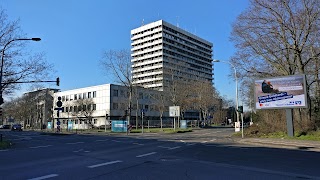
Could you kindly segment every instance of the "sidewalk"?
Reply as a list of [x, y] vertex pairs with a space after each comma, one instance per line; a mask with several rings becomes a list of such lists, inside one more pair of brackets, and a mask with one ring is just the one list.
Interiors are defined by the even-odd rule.
[[286, 148], [289, 149], [297, 149], [311, 151], [315, 151], [320, 152], [320, 141], [297, 140], [291, 139], [286, 139], [266, 138], [246, 138], [240, 139], [242, 138], [233, 139], [235, 140], [235, 142], [246, 144], [258, 145], [266, 147]]

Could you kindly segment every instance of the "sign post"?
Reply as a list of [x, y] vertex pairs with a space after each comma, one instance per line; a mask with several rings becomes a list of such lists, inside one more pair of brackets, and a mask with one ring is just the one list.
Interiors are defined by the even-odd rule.
[[169, 109], [169, 115], [170, 117], [174, 117], [174, 123], [173, 121], [174, 128], [174, 132], [176, 129], [176, 117], [179, 117], [180, 115], [180, 106], [170, 106]]
[[141, 113], [142, 127], [142, 135], [144, 132], [144, 112], [145, 114], [144, 109], [141, 109]]
[[60, 125], [61, 123], [59, 119], [59, 111], [63, 109], [61, 108], [62, 106], [61, 98], [59, 95], [58, 100], [56, 104], [58, 108], [55, 108], [56, 111], [57, 109], [57, 132], [60, 132]]

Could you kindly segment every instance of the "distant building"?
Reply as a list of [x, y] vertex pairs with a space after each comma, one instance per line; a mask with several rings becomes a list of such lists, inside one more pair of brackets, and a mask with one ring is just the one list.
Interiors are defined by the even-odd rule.
[[[61, 127], [65, 130], [68, 126], [74, 129], [86, 129], [94, 127], [100, 127], [106, 125], [110, 125], [111, 120], [126, 120], [125, 116], [128, 111], [129, 98], [128, 97], [128, 89], [124, 86], [109, 84], [88, 87], [64, 91], [55, 93], [54, 96], [55, 103], [60, 96], [63, 104], [61, 112], [59, 114], [59, 118], [61, 123]], [[141, 125], [141, 110], [145, 111], [145, 120], [159, 119], [160, 115], [159, 110], [161, 103], [159, 103], [159, 94], [161, 92], [149, 89], [139, 87], [134, 93], [131, 116], [131, 124], [136, 124], [137, 119]], [[57, 119], [57, 114], [55, 111], [54, 116], [54, 120], [52, 123], [54, 129], [56, 127]], [[168, 112], [164, 112], [164, 116], [168, 116]], [[168, 111], [169, 107], [164, 107], [165, 110]], [[56, 103], [54, 104], [54, 108], [57, 108]]]
[[54, 100], [54, 93], [58, 92], [59, 90], [60, 89], [47, 88], [45, 89], [41, 89], [25, 93], [23, 96], [30, 102], [29, 106], [33, 106], [27, 117], [22, 117], [24, 118], [20, 120], [21, 122], [25, 128], [29, 128], [42, 129], [46, 127], [47, 123], [48, 122], [52, 121], [53, 117], [52, 105]]
[[177, 79], [204, 81], [212, 83], [213, 79], [212, 50], [213, 44], [186, 31], [162, 20], [154, 22], [135, 29], [131, 30], [131, 48], [133, 81], [135, 85], [162, 91], [169, 86], [170, 82], [173, 78]]

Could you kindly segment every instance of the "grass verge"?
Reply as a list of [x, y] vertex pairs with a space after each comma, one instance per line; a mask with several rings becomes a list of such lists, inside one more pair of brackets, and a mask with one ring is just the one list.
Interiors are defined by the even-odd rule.
[[[289, 137], [286, 132], [262, 132], [264, 131], [255, 127], [244, 128], [244, 137], [268, 138], [285, 139], [305, 140], [314, 141], [320, 141], [320, 131], [312, 131], [306, 132], [300, 133], [302, 132], [296, 132], [293, 137]], [[233, 136], [237, 137], [241, 137], [241, 130], [240, 132], [234, 133]]]

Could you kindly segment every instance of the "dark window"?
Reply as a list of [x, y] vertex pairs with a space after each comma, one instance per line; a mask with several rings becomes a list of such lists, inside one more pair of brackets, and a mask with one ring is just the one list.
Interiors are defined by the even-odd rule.
[[118, 97], [118, 90], [113, 90], [113, 96]]

